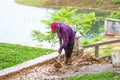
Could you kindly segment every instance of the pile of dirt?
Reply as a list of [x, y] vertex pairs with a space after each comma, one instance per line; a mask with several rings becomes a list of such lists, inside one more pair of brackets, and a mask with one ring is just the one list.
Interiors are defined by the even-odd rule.
[[58, 59], [54, 59], [49, 63], [53, 63], [51, 64], [47, 63], [49, 64], [45, 64], [45, 66], [49, 65], [49, 68], [51, 65], [51, 67], [47, 72], [46, 70], [44, 74], [51, 76], [54, 75], [58, 75], [56, 76], [62, 75], [66, 73], [66, 71], [71, 70], [71, 72], [78, 72], [78, 69], [77, 68], [85, 66], [94, 65], [92, 64], [97, 64], [110, 63], [111, 64], [112, 63], [111, 56], [109, 56], [101, 57], [101, 58], [93, 56], [89, 54], [83, 54], [85, 55], [72, 56], [72, 58], [71, 65], [66, 65], [64, 62], [64, 58], [63, 60], [64, 57], [61, 58], [61, 66], [59, 67], [55, 67], [54, 64], [56, 64], [57, 60]]
[[[93, 56], [89, 54], [91, 53], [87, 54], [81, 55], [83, 54], [76, 56], [72, 56], [71, 63], [71, 65], [75, 65], [80, 67], [81, 65], [81, 67], [87, 65], [97, 64], [104, 63], [112, 63], [111, 58], [111, 56], [107, 56], [99, 58], [100, 57]], [[63, 57], [61, 58], [61, 63], [64, 67], [65, 66], [64, 59], [62, 59], [63, 58], [65, 57]], [[58, 60], [55, 59], [54, 61], [56, 62]], [[61, 67], [63, 66], [59, 67], [57, 68], [63, 68]], [[53, 66], [56, 68], [58, 67]]]
[[83, 55], [79, 55], [77, 59], [76, 58], [74, 55], [72, 64], [75, 65], [76, 64], [78, 66], [82, 66], [80, 67], [87, 65], [97, 64], [104, 63], [112, 63], [111, 58], [111, 56], [107, 56], [99, 58], [100, 57], [91, 56], [90, 54], [87, 54]]

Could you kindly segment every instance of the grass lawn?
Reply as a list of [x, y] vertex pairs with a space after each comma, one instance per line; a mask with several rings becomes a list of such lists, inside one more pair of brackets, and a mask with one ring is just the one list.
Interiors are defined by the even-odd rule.
[[54, 52], [54, 50], [48, 49], [37, 48], [25, 46], [12, 44], [0, 43], [0, 70], [5, 68], [10, 67], [15, 65], [26, 61], [32, 59], [39, 57], [46, 54], [46, 53], [50, 53]]
[[101, 72], [103, 73], [91, 74], [85, 74], [81, 76], [72, 77], [67, 79], [68, 80], [120, 80], [120, 77], [116, 77], [114, 76], [118, 73], [114, 72]]

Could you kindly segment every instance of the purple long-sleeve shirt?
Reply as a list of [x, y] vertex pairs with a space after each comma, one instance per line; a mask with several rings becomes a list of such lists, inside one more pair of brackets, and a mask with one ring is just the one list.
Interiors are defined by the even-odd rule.
[[57, 33], [58, 35], [59, 40], [62, 41], [62, 47], [61, 45], [59, 50], [63, 51], [61, 50], [66, 47], [68, 43], [70, 43], [74, 42], [75, 38], [75, 33], [70, 26], [64, 23], [60, 22], [58, 22], [60, 29]]

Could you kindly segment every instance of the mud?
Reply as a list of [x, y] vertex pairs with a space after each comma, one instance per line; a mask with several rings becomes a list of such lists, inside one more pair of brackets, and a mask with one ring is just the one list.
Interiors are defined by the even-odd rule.
[[73, 56], [72, 59], [71, 65], [68, 65], [64, 64], [64, 57], [61, 57], [61, 68], [55, 68], [54, 66], [55, 62], [56, 64], [57, 58], [43, 63], [42, 64], [38, 64], [22, 70], [14, 73], [10, 74], [0, 77], [0, 80], [63, 80], [67, 78], [68, 77], [74, 76], [82, 74], [91, 73], [96, 73], [106, 71], [115, 71], [120, 72], [120, 68], [113, 68], [111, 62], [111, 57], [109, 56], [101, 58], [96, 57], [89, 55], [91, 54], [85, 54], [87, 55], [83, 55]]

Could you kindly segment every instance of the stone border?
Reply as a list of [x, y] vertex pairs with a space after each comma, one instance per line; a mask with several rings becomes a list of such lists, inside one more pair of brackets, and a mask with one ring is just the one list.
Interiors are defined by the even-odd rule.
[[[21, 70], [25, 68], [27, 68], [34, 65], [45, 62], [46, 61], [50, 60], [57, 57], [59, 55], [57, 54], [59, 53], [55, 52], [47, 55], [42, 56], [38, 58], [33, 59], [22, 63], [8, 68], [1, 70], [0, 71], [0, 76], [5, 76], [5, 75], [13, 73]], [[63, 54], [63, 53], [62, 52], [62, 54]]]

